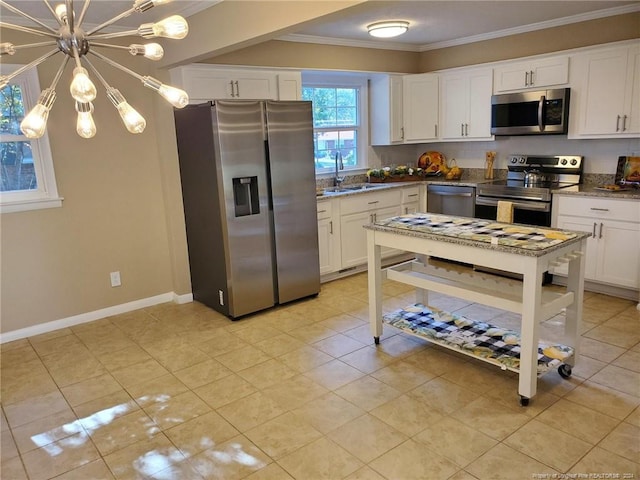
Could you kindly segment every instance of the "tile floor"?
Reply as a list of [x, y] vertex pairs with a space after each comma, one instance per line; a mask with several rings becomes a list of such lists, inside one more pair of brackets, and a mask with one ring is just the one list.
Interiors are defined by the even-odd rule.
[[[320, 296], [234, 322], [197, 303], [182, 305], [165, 304], [1, 345], [1, 479], [250, 479], [348, 480], [598, 478], [640, 478], [640, 314], [632, 302], [596, 294], [585, 294], [581, 357], [569, 381], [552, 371], [539, 379], [537, 395], [525, 409], [518, 404], [516, 374], [449, 352], [387, 328], [379, 347], [374, 347], [367, 322], [366, 278], [363, 274], [324, 284]], [[511, 328], [518, 325], [518, 316], [441, 295], [434, 298], [433, 305]], [[405, 285], [384, 283], [386, 311], [413, 303], [413, 293]], [[542, 338], [562, 334], [561, 315], [544, 323]]]

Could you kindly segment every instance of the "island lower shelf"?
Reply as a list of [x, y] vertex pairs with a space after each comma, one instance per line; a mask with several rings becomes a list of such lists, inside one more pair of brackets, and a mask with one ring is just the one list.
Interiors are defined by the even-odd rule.
[[[420, 304], [414, 304], [383, 315], [383, 322], [407, 333], [453, 351], [476, 358], [495, 365], [504, 370], [520, 373], [520, 336], [518, 332], [484, 322], [475, 320]], [[575, 352], [572, 347], [560, 344], [555, 344], [540, 342], [538, 347], [537, 376], [541, 375], [556, 367], [561, 376], [566, 377], [570, 376]]]

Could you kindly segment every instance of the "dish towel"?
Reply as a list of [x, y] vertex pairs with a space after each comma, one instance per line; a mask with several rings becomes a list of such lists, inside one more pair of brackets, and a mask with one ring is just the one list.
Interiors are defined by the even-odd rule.
[[498, 201], [497, 206], [497, 216], [496, 221], [503, 223], [513, 223], [513, 203], [508, 201]]

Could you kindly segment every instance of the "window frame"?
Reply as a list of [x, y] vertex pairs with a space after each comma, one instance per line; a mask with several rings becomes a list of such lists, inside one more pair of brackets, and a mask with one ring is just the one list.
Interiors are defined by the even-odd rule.
[[[35, 174], [37, 181], [37, 188], [32, 190], [19, 190], [0, 192], [0, 213], [10, 213], [40, 209], [61, 207], [63, 199], [58, 194], [51, 149], [46, 131], [42, 138], [36, 139], [28, 139], [23, 135], [0, 134], [0, 141], [4, 142], [21, 141], [29, 141], [31, 148]], [[24, 107], [26, 113], [36, 104], [40, 94], [40, 84], [36, 68], [31, 68], [12, 79], [10, 84], [20, 85]], [[23, 65], [13, 64], [0, 64], [0, 73], [4, 75], [11, 73]]]
[[[345, 73], [339, 72], [324, 72], [304, 71], [302, 74], [302, 88], [308, 87], [317, 88], [358, 88], [359, 92], [358, 107], [359, 125], [355, 129], [357, 132], [357, 137], [356, 148], [358, 161], [357, 165], [352, 167], [346, 165], [342, 172], [347, 172], [353, 174], [367, 171], [368, 167], [368, 147], [369, 143], [368, 110], [368, 76], [365, 74]], [[335, 172], [334, 168], [327, 168], [317, 169], [315, 171], [317, 177], [326, 177], [333, 176]]]

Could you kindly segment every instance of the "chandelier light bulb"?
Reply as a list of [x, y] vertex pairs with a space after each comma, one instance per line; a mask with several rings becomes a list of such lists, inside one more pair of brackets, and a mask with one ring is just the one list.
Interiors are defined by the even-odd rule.
[[118, 89], [110, 87], [107, 92], [108, 97], [116, 108], [125, 126], [129, 132], [135, 134], [142, 133], [146, 126], [146, 121], [125, 99]]
[[96, 97], [97, 93], [96, 88], [92, 81], [89, 79], [87, 70], [82, 67], [76, 67], [74, 70], [74, 75], [70, 87], [70, 91], [73, 98], [77, 101], [83, 103], [87, 103], [93, 101]]
[[67, 12], [66, 5], [64, 4], [58, 4], [55, 8], [55, 14], [60, 21], [64, 23], [68, 22], [67, 21]]
[[94, 108], [91, 102], [86, 103], [76, 102], [76, 110], [78, 114], [77, 116], [76, 129], [78, 135], [84, 138], [91, 138], [95, 136], [97, 130], [92, 114]]
[[16, 51], [15, 46], [11, 43], [7, 42], [3, 43], [0, 43], [0, 55], [6, 55], [4, 54], [13, 55], [17, 52]]
[[188, 104], [189, 98], [186, 92], [178, 88], [163, 84], [158, 80], [149, 76], [145, 76], [143, 79], [143, 85], [156, 91], [172, 105], [177, 108], [183, 108]]
[[27, 138], [34, 139], [40, 138], [44, 135], [49, 114], [51, 107], [52, 107], [56, 97], [55, 91], [50, 89], [45, 89], [41, 94], [35, 107], [25, 116], [20, 125], [20, 129]]
[[151, 43], [143, 45], [137, 44], [133, 44], [129, 46], [129, 51], [133, 56], [141, 55], [148, 59], [155, 61], [162, 59], [164, 52], [163, 48], [160, 44], [154, 43]]
[[177, 15], [173, 15], [155, 23], [150, 23], [144, 24], [139, 27], [138, 32], [143, 38], [149, 38], [160, 37], [174, 39], [183, 39], [188, 33], [188, 24], [182, 16]]

